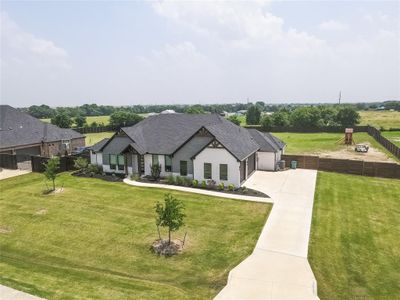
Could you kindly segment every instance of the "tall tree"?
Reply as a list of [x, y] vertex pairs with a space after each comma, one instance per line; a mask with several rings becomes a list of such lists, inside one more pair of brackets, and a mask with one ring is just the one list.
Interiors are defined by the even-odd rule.
[[58, 127], [65, 128], [70, 128], [72, 124], [72, 120], [67, 114], [63, 112], [60, 112], [55, 115], [55, 116], [51, 118], [51, 123], [58, 126]]
[[257, 105], [251, 105], [248, 109], [246, 115], [246, 123], [249, 125], [258, 125], [260, 124], [261, 110], [259, 106]]
[[53, 187], [52, 189], [54, 192], [55, 188], [55, 181], [57, 176], [57, 172], [59, 168], [60, 162], [60, 158], [56, 156], [57, 157], [50, 158], [44, 165], [45, 169], [44, 174], [45, 178], [52, 181], [52, 185]]
[[157, 213], [156, 220], [157, 229], [159, 226], [168, 228], [168, 245], [171, 241], [171, 232], [176, 231], [182, 226], [184, 225], [184, 217], [187, 216], [183, 213], [184, 207], [183, 203], [174, 197], [170, 194], [166, 194], [164, 198], [164, 204], [157, 202], [155, 207], [156, 215]]
[[304, 128], [318, 127], [322, 125], [321, 122], [320, 110], [318, 108], [314, 107], [298, 107], [292, 112], [290, 117], [291, 125], [295, 127]]
[[74, 120], [74, 121], [76, 125], [76, 127], [84, 127], [84, 126], [86, 123], [86, 117], [82, 115], [79, 115], [75, 117]]
[[110, 124], [116, 126], [120, 127], [127, 126], [131, 126], [143, 120], [143, 117], [134, 113], [129, 112], [120, 110], [121, 111], [114, 112], [110, 117]]
[[264, 115], [261, 119], [260, 124], [262, 129], [266, 131], [270, 131], [272, 127], [272, 123], [273, 124], [271, 116], [267, 115]]
[[205, 112], [202, 106], [200, 105], [192, 105], [194, 106], [190, 106], [185, 109], [185, 113], [190, 114], [204, 114]]
[[360, 119], [360, 115], [359, 114], [354, 108], [349, 106], [345, 106], [340, 108], [336, 116], [336, 120], [341, 126], [346, 127], [352, 127], [359, 123]]
[[278, 112], [274, 112], [271, 117], [273, 126], [283, 126], [281, 127], [287, 126], [290, 124], [289, 119], [289, 115], [287, 112], [283, 111], [276, 111]]
[[241, 122], [237, 115], [232, 115], [228, 117], [227, 120], [228, 120], [235, 124], [236, 125], [240, 126]]

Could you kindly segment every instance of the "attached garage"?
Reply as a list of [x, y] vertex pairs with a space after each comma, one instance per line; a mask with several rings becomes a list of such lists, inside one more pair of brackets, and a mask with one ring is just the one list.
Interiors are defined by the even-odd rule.
[[281, 154], [283, 153], [285, 145], [283, 141], [280, 140], [271, 134], [265, 132], [261, 132], [255, 129], [249, 129], [249, 131], [255, 141], [256, 141], [260, 148], [257, 153], [257, 170], [270, 171], [275, 171], [277, 166], [278, 161], [281, 159]]
[[270, 171], [274, 171], [277, 162], [276, 157], [276, 153], [272, 152], [258, 152], [258, 170]]

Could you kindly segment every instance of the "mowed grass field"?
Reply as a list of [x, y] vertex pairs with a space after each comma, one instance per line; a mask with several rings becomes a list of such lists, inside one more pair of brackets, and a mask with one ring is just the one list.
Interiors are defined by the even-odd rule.
[[392, 179], [374, 178], [342, 174], [319, 172], [316, 189], [309, 249], [309, 260], [318, 283], [318, 295], [321, 300], [330, 299], [399, 299], [400, 281], [400, 180]]
[[43, 174], [32, 173], [0, 181], [0, 283], [7, 286], [49, 299], [212, 299], [226, 284], [228, 272], [252, 252], [272, 205], [203, 196], [196, 194], [173, 192], [174, 196], [183, 201], [186, 215], [185, 226], [173, 234], [173, 238], [182, 238], [187, 231], [185, 248], [182, 254], [170, 258], [158, 257], [148, 249], [157, 236], [154, 208], [156, 201], [163, 201], [166, 190], [138, 188], [121, 183], [112, 183], [96, 179], [75, 177], [63, 172], [57, 182], [64, 187], [64, 192], [51, 195], [41, 194], [45, 187]]
[[101, 132], [99, 133], [88, 133], [84, 134], [85, 136], [85, 142], [86, 146], [91, 146], [95, 144], [105, 138], [109, 138], [116, 132]]
[[382, 127], [386, 129], [395, 128], [400, 128], [400, 112], [398, 111], [359, 111], [360, 117], [361, 115], [361, 120], [360, 125], [370, 125], [375, 126], [378, 130]]
[[[86, 116], [86, 121], [89, 125], [95, 122], [98, 124], [104, 123], [102, 124], [106, 125], [110, 124], [109, 123], [110, 116], [88, 116], [87, 118]], [[50, 119], [40, 119], [45, 122], [50, 123]], [[74, 127], [74, 124], [73, 125]]]
[[384, 131], [380, 133], [396, 145], [400, 147], [400, 131]]
[[[284, 132], [282, 133], [272, 133], [287, 144], [285, 153], [290, 154], [302, 154], [317, 155], [323, 153], [341, 150], [348, 147], [338, 142], [344, 137], [344, 133], [294, 133]], [[365, 132], [354, 133], [354, 139], [356, 143], [369, 143], [374, 148], [384, 153], [389, 157], [395, 160], [397, 160], [394, 156], [381, 145], [372, 137]]]

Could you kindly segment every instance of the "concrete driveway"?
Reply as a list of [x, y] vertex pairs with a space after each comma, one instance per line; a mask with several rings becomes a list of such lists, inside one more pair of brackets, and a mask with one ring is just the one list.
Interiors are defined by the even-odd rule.
[[271, 212], [259, 238], [253, 253], [230, 272], [227, 285], [215, 298], [218, 299], [318, 299], [316, 281], [307, 259], [308, 246], [311, 223], [313, 203], [317, 172], [313, 170], [298, 169], [279, 172], [267, 172], [257, 171], [245, 183], [246, 187], [261, 191], [269, 195], [273, 200], [274, 204]]

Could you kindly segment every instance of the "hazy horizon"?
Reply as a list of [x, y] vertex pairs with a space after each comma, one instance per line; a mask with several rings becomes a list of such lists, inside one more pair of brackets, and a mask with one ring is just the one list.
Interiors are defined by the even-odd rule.
[[143, 2], [26, 2], [2, 1], [1, 6], [1, 103], [19, 107], [45, 104], [51, 106], [77, 106], [89, 103], [118, 106], [136, 105], [221, 104], [263, 101], [267, 104], [336, 103], [341, 90], [343, 103], [377, 102], [400, 99], [400, 3], [396, 1], [340, 1], [296, 2], [274, 1], [224, 2], [175, 2], [165, 1]]

